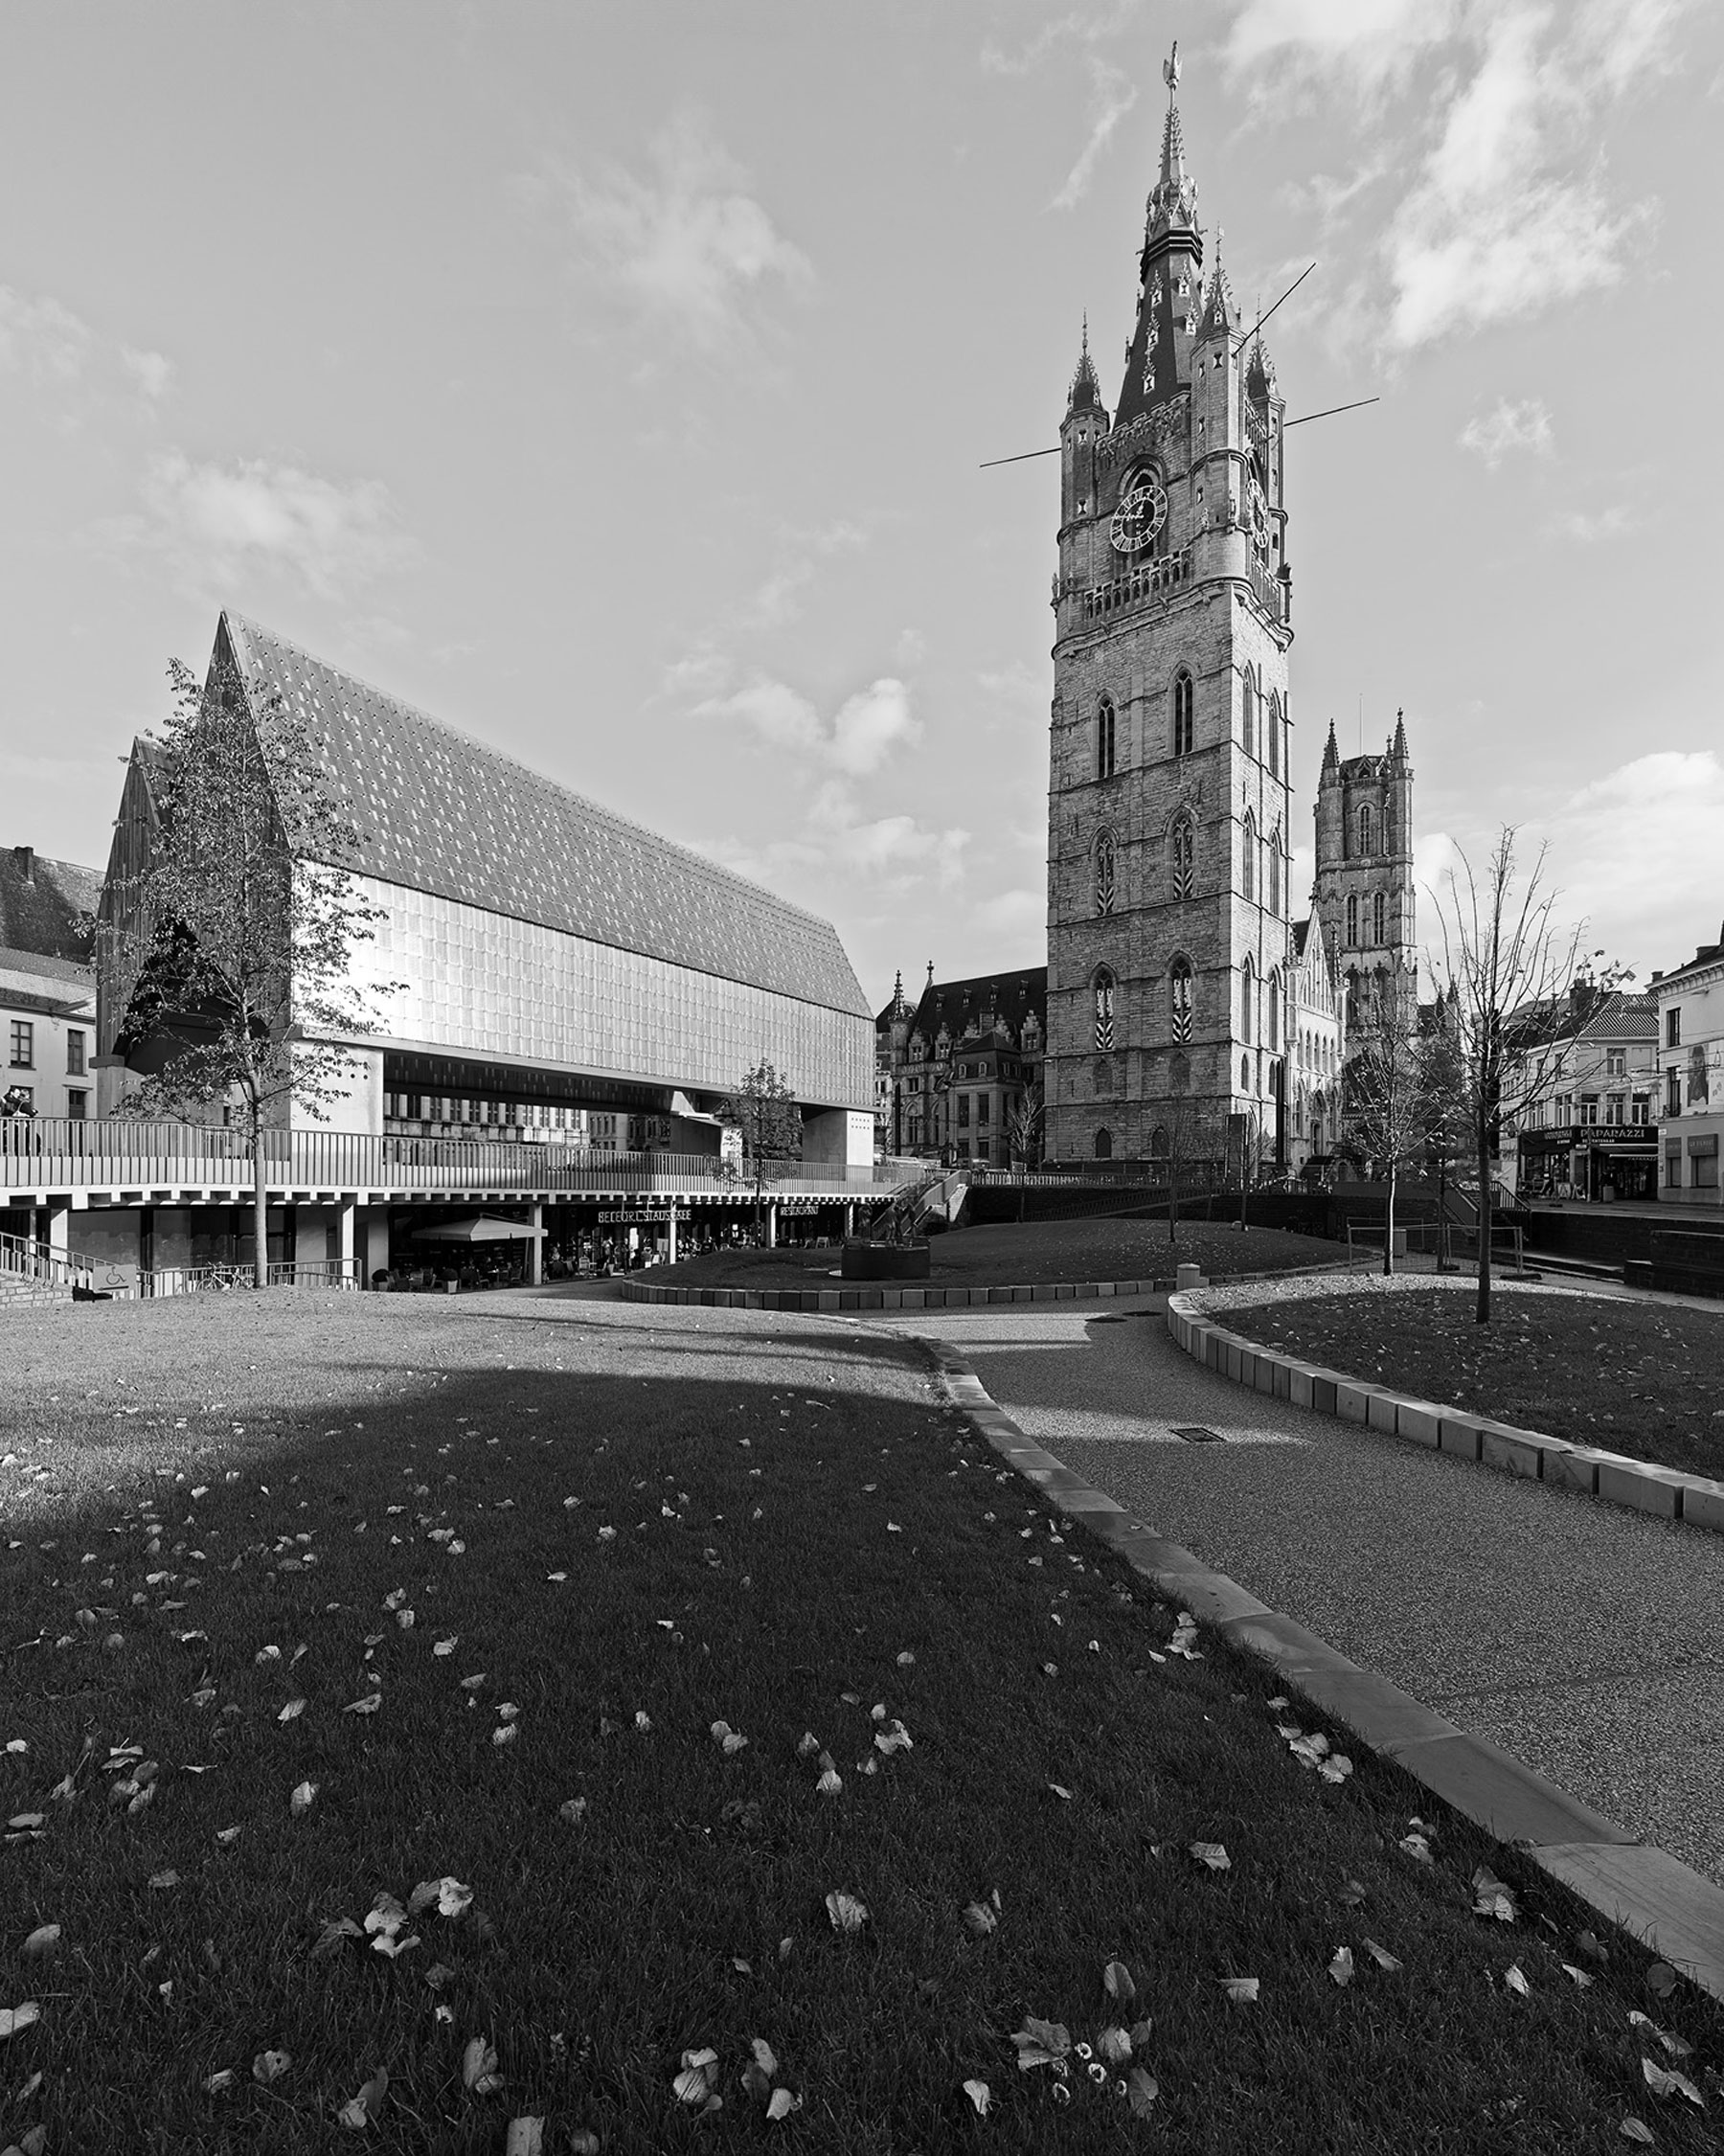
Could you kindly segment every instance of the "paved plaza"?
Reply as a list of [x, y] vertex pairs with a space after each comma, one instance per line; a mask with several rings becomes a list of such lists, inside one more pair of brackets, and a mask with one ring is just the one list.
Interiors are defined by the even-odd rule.
[[[957, 1350], [1025, 1433], [1147, 1524], [1472, 1733], [1498, 1743], [1589, 1804], [1714, 1878], [1724, 1880], [1724, 1539], [1489, 1470], [1240, 1388], [1197, 1367], [1170, 1340], [1160, 1305], [1134, 1303], [1105, 1312], [1011, 1306], [884, 1320]], [[1192, 1443], [1175, 1434], [1177, 1425], [1213, 1429], [1221, 1442]]]

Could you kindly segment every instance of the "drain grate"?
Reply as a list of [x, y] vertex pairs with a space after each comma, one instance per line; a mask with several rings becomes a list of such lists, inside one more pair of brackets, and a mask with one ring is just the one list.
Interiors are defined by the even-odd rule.
[[1195, 1444], [1214, 1443], [1225, 1441], [1217, 1431], [1202, 1426], [1173, 1426], [1173, 1434], [1188, 1442]]

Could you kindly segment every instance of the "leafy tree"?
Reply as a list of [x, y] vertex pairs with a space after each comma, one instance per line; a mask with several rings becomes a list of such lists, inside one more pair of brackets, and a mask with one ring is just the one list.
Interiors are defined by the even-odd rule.
[[1407, 997], [1392, 988], [1382, 992], [1363, 987], [1351, 1033], [1352, 1047], [1342, 1072], [1344, 1126], [1350, 1147], [1369, 1160], [1387, 1188], [1383, 1272], [1393, 1276], [1395, 1199], [1401, 1169], [1422, 1152], [1431, 1122], [1425, 1060], [1408, 1027]]
[[1476, 1323], [1489, 1323], [1491, 1299], [1492, 1162], [1504, 1128], [1549, 1090], [1572, 1016], [1571, 988], [1592, 977], [1579, 967], [1579, 926], [1564, 932], [1554, 919], [1556, 893], [1545, 884], [1545, 847], [1524, 871], [1517, 857], [1515, 827], [1504, 826], [1481, 874], [1459, 849], [1459, 869], [1450, 868], [1437, 904], [1441, 954], [1439, 971], [1455, 1011], [1467, 1137], [1477, 1165], [1479, 1261]]
[[354, 944], [371, 938], [383, 910], [364, 900], [340, 864], [365, 844], [344, 800], [329, 783], [323, 737], [277, 696], [258, 715], [231, 657], [221, 651], [203, 684], [177, 659], [169, 665], [172, 710], [160, 735], [146, 737], [148, 778], [157, 819], [154, 840], [120, 895], [114, 923], [120, 974], [132, 984], [124, 1033], [135, 1044], [148, 1043], [157, 1066], [120, 1105], [122, 1115], [173, 1118], [220, 1105], [243, 1131], [252, 1169], [257, 1286], [267, 1285], [265, 1131], [288, 1125], [293, 1110], [321, 1123], [360, 1066], [354, 1055], [325, 1034], [363, 1034], [374, 1030], [350, 982]]
[[803, 1135], [802, 1112], [790, 1089], [770, 1060], [762, 1057], [720, 1105], [719, 1121], [740, 1132], [742, 1160], [739, 1179], [752, 1188], [755, 1227], [759, 1229], [765, 1189], [780, 1179], [785, 1165], [801, 1157]]

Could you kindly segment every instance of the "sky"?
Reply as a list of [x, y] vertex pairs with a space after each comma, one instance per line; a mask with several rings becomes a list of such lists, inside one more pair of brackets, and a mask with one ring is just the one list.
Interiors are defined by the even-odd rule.
[[1711, 374], [1724, 326], [1716, 205], [1724, 198], [1724, 10], [1711, 0], [1098, 0], [1079, 8], [749, 0], [116, 6], [0, 11], [0, 841], [101, 866], [132, 735], [165, 717], [168, 658], [203, 665], [223, 605], [836, 922], [866, 991], [1045, 962], [1045, 812], [1057, 460], [981, 465], [1055, 443], [1086, 309], [1105, 397], [1116, 397], [1174, 36], [1198, 215], [1248, 311], [1318, 264], [1266, 331], [1290, 417], [1380, 397], [1288, 436], [1295, 785], [1304, 829], [1330, 719], [1345, 754], [1380, 747], [1403, 707], [1415, 761], [1421, 935], [1458, 848], [1478, 862], [1508, 823], [1594, 947], [1640, 973], [1679, 963], [1724, 919], [1724, 755], [1710, 553], [1721, 476]]

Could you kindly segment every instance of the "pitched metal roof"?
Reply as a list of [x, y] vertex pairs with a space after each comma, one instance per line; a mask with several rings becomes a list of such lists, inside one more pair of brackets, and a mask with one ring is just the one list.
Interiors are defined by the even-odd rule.
[[[928, 982], [916, 1008], [913, 1028], [932, 1044], [942, 1025], [955, 1040], [964, 1037], [973, 1022], [984, 1033], [1003, 1027], [1013, 1041], [1021, 1039], [1026, 1020], [1032, 1014], [1045, 1040], [1046, 1032], [1047, 967], [1042, 966], [942, 983]], [[994, 1027], [985, 1027], [983, 1021], [991, 1018]]]
[[0, 848], [0, 947], [87, 965], [93, 948], [90, 922], [100, 899], [102, 880], [102, 871], [36, 854], [27, 847]]
[[329, 665], [272, 632], [228, 610], [219, 628], [252, 693], [260, 723], [268, 723], [264, 700], [277, 693], [323, 733], [333, 780], [348, 795], [356, 823], [370, 834], [360, 855], [341, 865], [377, 878], [858, 1016], [871, 1012], [833, 926], [733, 873], [609, 811], [440, 721]]

